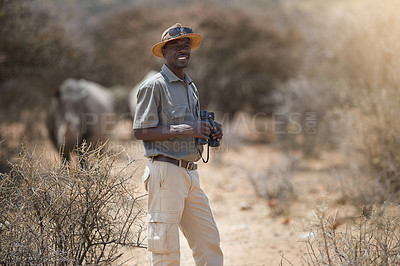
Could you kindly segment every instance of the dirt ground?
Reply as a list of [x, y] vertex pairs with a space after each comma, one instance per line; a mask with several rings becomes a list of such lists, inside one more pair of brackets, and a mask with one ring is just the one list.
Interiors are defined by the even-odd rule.
[[[279, 202], [272, 203], [255, 194], [255, 188], [248, 178], [269, 173], [269, 169], [277, 168], [286, 163], [289, 155], [271, 144], [243, 141], [234, 145], [232, 141], [225, 143], [220, 149], [212, 149], [209, 163], [199, 163], [199, 169], [201, 180], [201, 185], [208, 196], [214, 216], [220, 232], [222, 249], [224, 253], [224, 265], [244, 266], [269, 265], [304, 265], [304, 241], [308, 235], [310, 223], [314, 221], [314, 212], [316, 207], [325, 207], [342, 208], [336, 203], [340, 196], [339, 186], [335, 176], [335, 171], [341, 168], [344, 161], [342, 156], [336, 152], [322, 152], [318, 158], [307, 159], [296, 153], [289, 154], [291, 158], [296, 158], [296, 166], [288, 177], [290, 182], [293, 186], [294, 197], [290, 202], [290, 208], [287, 214], [278, 216], [273, 215], [273, 210]], [[141, 193], [145, 193], [140, 179], [146, 162], [143, 156], [141, 143], [132, 139], [129, 130], [123, 130], [116, 134], [120, 137], [111, 143], [127, 150], [129, 155], [137, 160], [138, 171], [134, 181], [140, 185]], [[150, 253], [144, 249], [135, 248], [129, 249], [125, 248], [123, 257], [114, 265], [150, 265]], [[185, 238], [181, 234], [181, 265], [195, 265]], [[38, 149], [43, 149], [47, 151], [46, 156], [51, 160], [58, 153], [49, 141], [30, 144]], [[16, 133], [17, 129], [8, 128], [9, 133]], [[125, 129], [129, 129], [131, 125], [124, 125]], [[41, 134], [46, 135], [45, 129]]]

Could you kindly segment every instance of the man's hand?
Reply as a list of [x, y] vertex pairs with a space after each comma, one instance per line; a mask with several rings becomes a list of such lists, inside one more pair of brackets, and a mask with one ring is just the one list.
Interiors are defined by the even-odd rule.
[[213, 131], [217, 131], [213, 134], [212, 133], [212, 138], [218, 140], [216, 141], [221, 141], [221, 140], [223, 136], [222, 128], [222, 124], [221, 124], [217, 122], [214, 122], [217, 124], [215, 128], [214, 127]]
[[195, 138], [208, 139], [212, 129], [212, 127], [209, 123], [202, 121], [197, 121], [187, 124], [175, 125], [171, 125], [171, 131], [178, 131], [184, 133], [185, 135], [190, 136]]

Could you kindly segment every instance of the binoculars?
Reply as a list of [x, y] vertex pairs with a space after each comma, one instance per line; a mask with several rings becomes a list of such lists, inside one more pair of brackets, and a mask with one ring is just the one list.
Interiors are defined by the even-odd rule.
[[208, 145], [212, 147], [216, 147], [220, 146], [220, 141], [216, 141], [218, 140], [212, 138], [212, 134], [216, 133], [218, 130], [213, 129], [216, 128], [219, 123], [215, 122], [215, 116], [214, 112], [202, 111], [200, 111], [200, 121], [208, 122], [213, 128], [209, 136], [209, 138], [208, 140], [199, 138], [196, 139], [196, 142], [201, 145], [210, 144]]

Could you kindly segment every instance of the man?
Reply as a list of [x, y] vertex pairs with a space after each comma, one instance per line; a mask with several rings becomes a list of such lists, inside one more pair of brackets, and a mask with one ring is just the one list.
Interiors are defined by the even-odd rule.
[[223, 137], [221, 125], [213, 129], [210, 124], [199, 120], [199, 98], [197, 89], [192, 81], [185, 73], [190, 61], [191, 51], [198, 47], [201, 41], [201, 36], [192, 30], [178, 23], [164, 31], [161, 37], [161, 42], [153, 46], [152, 51], [155, 56], [164, 58], [166, 62], [159, 73], [144, 82], [139, 89], [134, 122], [134, 135], [138, 140], [143, 140], [145, 155], [149, 160], [143, 176], [143, 180], [149, 193], [148, 202], [148, 250], [152, 252], [152, 265], [179, 265], [180, 261], [179, 227], [187, 239], [197, 265], [208, 265], [217, 266], [223, 264], [223, 256], [220, 246], [219, 233], [210, 209], [208, 199], [199, 184], [199, 175], [195, 162], [200, 159], [203, 150], [202, 146], [196, 143], [196, 138], [208, 139], [211, 132], [215, 132], [211, 137], [219, 141]]

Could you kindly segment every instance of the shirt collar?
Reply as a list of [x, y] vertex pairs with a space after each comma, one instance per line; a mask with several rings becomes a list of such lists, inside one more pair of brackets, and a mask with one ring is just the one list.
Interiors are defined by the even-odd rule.
[[[183, 81], [175, 75], [169, 68], [165, 63], [162, 68], [162, 71], [165, 75], [170, 83], [179, 81]], [[184, 80], [183, 80], [186, 84], [190, 85], [192, 83], [192, 79], [187, 75], [185, 74]]]

